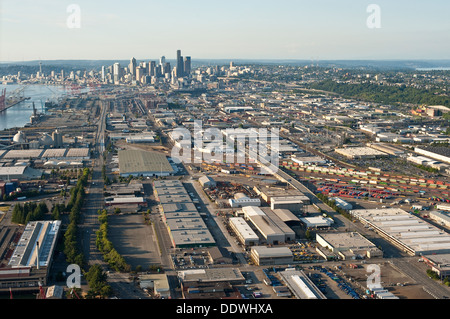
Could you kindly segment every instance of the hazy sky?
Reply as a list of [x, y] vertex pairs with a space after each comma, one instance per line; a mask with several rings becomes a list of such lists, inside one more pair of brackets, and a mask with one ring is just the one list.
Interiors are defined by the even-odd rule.
[[[17, 61], [63, 59], [96, 59], [127, 60], [134, 56], [138, 59], [156, 59], [163, 55], [168, 59], [175, 59], [177, 49], [181, 49], [183, 55], [198, 59], [304, 59], [308, 60], [343, 59], [450, 59], [450, 0], [390, 0], [314, 0], [161, 0], [157, 1], [71, 0], [0, 0], [0, 61]], [[366, 10], [370, 4], [379, 5], [381, 28], [369, 28], [366, 21], [372, 13]], [[80, 10], [80, 28], [70, 28], [66, 20], [75, 12], [66, 12], [70, 4], [76, 4]]]

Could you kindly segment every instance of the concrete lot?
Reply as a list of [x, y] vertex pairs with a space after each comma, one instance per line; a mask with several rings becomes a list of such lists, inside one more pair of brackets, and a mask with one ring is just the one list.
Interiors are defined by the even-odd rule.
[[127, 263], [131, 265], [132, 269], [139, 265], [143, 267], [143, 270], [147, 270], [151, 265], [160, 264], [161, 262], [160, 254], [155, 233], [152, 226], [144, 224], [144, 219], [142, 214], [125, 214], [121, 215], [112, 215], [108, 217], [109, 227], [109, 238], [118, 252], [120, 254], [124, 257]]

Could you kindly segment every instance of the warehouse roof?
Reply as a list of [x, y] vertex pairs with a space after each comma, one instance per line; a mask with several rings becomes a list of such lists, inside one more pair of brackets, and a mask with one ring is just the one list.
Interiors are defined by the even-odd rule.
[[67, 152], [66, 157], [89, 157], [89, 148], [70, 148]]
[[227, 281], [231, 282], [236, 281], [242, 281], [246, 279], [238, 268], [211, 268], [209, 269], [195, 269], [180, 271], [178, 272], [178, 276], [183, 282], [196, 281], [206, 282], [223, 281]]
[[151, 152], [136, 150], [122, 150], [118, 152], [119, 160], [119, 169], [121, 174], [133, 173], [152, 172], [166, 172], [173, 173], [173, 169], [165, 155], [155, 152]]
[[367, 209], [352, 210], [351, 214], [366, 223], [377, 229], [400, 245], [407, 247], [409, 251], [415, 254], [438, 253], [446, 253], [450, 252], [450, 235], [436, 227], [401, 209], [397, 208], [387, 208], [385, 209]]
[[54, 247], [56, 243], [57, 236], [60, 229], [61, 221], [34, 221], [27, 224], [21, 237], [9, 262], [9, 266], [13, 267], [32, 266], [37, 265], [37, 241], [39, 244], [39, 266], [49, 266]]

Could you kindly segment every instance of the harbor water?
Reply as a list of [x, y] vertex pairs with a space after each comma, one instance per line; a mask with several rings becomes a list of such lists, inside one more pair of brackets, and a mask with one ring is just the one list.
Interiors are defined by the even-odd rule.
[[0, 92], [6, 87], [6, 99], [18, 90], [24, 88], [20, 95], [28, 99], [23, 101], [7, 109], [0, 112], [0, 130], [3, 130], [18, 127], [16, 128], [21, 128], [30, 122], [30, 117], [33, 112], [33, 102], [38, 113], [45, 113], [44, 105], [46, 101], [55, 102], [55, 103], [61, 98], [70, 95], [70, 91], [63, 86], [59, 86], [35, 84], [25, 85], [9, 84], [11, 85], [0, 85]]

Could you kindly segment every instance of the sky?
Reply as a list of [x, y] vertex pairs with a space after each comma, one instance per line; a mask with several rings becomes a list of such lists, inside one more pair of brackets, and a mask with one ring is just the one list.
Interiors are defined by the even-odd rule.
[[[161, 56], [171, 59], [176, 59], [176, 50], [182, 50], [182, 55], [198, 59], [277, 59], [308, 60], [377, 60], [450, 59], [450, 0], [368, 0], [196, 0], [129, 0], [125, 1], [109, 0], [0, 0], [0, 61], [19, 61], [64, 59], [101, 60], [157, 59]], [[367, 12], [373, 3], [379, 10]], [[71, 11], [71, 5], [75, 5], [79, 10]]]

